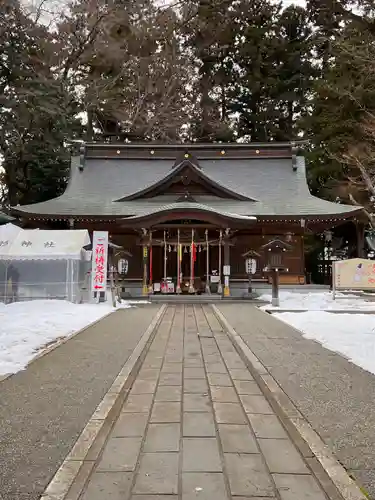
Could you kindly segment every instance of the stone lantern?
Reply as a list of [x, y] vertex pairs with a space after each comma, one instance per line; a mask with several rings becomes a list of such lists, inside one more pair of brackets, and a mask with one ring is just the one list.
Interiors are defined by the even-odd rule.
[[270, 273], [272, 281], [272, 306], [277, 307], [279, 306], [279, 272], [288, 271], [285, 264], [285, 253], [293, 248], [290, 245], [279, 239], [275, 239], [264, 245], [261, 248], [264, 252], [266, 263], [266, 267], [263, 271]]

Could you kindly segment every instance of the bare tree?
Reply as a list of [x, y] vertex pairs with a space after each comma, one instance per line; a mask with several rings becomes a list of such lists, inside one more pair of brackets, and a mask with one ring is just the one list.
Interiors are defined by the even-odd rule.
[[323, 85], [323, 98], [321, 102], [323, 112], [327, 112], [322, 123], [334, 124], [332, 130], [337, 133], [333, 135], [327, 146], [328, 156], [342, 166], [341, 179], [336, 182], [335, 190], [354, 205], [363, 206], [370, 225], [375, 228], [375, 39], [371, 32], [359, 32], [354, 26], [348, 26], [343, 35], [334, 46], [334, 59], [332, 69], [326, 76], [326, 80]]
[[33, 20], [35, 24], [43, 24], [48, 27], [52, 27], [69, 7], [69, 0], [27, 0], [22, 3], [22, 9], [25, 15], [26, 16]]
[[347, 195], [350, 201], [355, 205], [364, 207], [364, 211], [372, 228], [375, 228], [375, 115], [366, 111], [364, 117], [358, 125], [363, 135], [363, 140], [359, 142], [348, 143], [346, 150], [339, 154], [332, 155], [333, 158], [343, 164], [347, 167], [347, 176], [348, 184]]
[[126, 5], [113, 2], [100, 3], [92, 0], [85, 0], [72, 7], [59, 26], [58, 43], [60, 47], [58, 58], [61, 78], [75, 94], [87, 116], [87, 139], [93, 139], [96, 134], [130, 140], [176, 140], [186, 120], [185, 110], [187, 105], [186, 93], [191, 76], [188, 58], [182, 54], [178, 32], [179, 22], [176, 12], [173, 8], [157, 7], [150, 1], [130, 2]]

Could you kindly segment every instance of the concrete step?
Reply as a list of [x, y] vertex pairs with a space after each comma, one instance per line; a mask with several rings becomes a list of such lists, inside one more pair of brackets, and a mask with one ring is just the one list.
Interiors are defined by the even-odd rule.
[[151, 302], [172, 304], [175, 303], [200, 303], [198, 304], [207, 303], [212, 303], [217, 302], [223, 300], [222, 296], [218, 295], [166, 295], [152, 295], [148, 298]]
[[235, 303], [243, 302], [251, 304], [255, 304], [257, 306], [261, 306], [267, 303], [265, 303], [251, 298], [241, 297], [223, 297], [219, 295], [208, 295], [205, 294], [201, 295], [152, 295], [147, 299], [154, 303], [179, 304], [208, 304], [220, 302], [237, 302]]

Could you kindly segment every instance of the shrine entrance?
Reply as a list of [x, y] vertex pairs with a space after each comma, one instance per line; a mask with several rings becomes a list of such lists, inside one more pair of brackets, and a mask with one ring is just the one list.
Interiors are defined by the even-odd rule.
[[[174, 207], [169, 207], [137, 217], [132, 217], [131, 222], [127, 219], [123, 223], [124, 227], [136, 229], [140, 237], [137, 242], [142, 248], [142, 295], [147, 296], [151, 294], [191, 294], [216, 293], [225, 297], [230, 297], [230, 248], [234, 245], [233, 238], [234, 232], [257, 220], [252, 216], [234, 216], [230, 214], [212, 211], [201, 206], [191, 208], [176, 203]], [[230, 228], [231, 222], [235, 223], [235, 230]], [[191, 218], [185, 220], [188, 213]]]
[[220, 269], [223, 260], [222, 256], [223, 230], [204, 227], [195, 228], [174, 227], [166, 229], [157, 230], [150, 232], [149, 253], [149, 280], [148, 293], [189, 294], [218, 293], [222, 292]]

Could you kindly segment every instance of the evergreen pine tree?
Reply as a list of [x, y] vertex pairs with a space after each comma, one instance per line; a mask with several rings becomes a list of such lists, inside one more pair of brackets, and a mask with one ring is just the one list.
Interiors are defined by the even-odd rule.
[[246, 141], [267, 141], [272, 139], [272, 131], [276, 112], [272, 100], [275, 71], [275, 48], [277, 43], [276, 30], [277, 17], [280, 12], [280, 6], [267, 0], [242, 0], [236, 4], [236, 48], [234, 69], [235, 73], [232, 98], [231, 109], [237, 119], [237, 138]]
[[318, 71], [313, 62], [313, 31], [308, 19], [307, 11], [300, 7], [291, 6], [282, 12], [277, 21], [277, 41], [273, 56], [274, 61], [273, 82], [271, 86], [271, 98], [275, 112], [271, 130], [272, 138], [276, 140], [287, 141], [296, 139], [304, 132], [300, 125], [309, 113], [313, 84], [318, 75]]
[[339, 198], [345, 201], [358, 202], [367, 206], [375, 193], [368, 181], [372, 176], [372, 159], [375, 151], [372, 130], [375, 125], [373, 118], [375, 111], [375, 72], [373, 47], [375, 40], [372, 28], [372, 18], [365, 11], [362, 16], [345, 10], [350, 8], [343, 3], [338, 13], [341, 17], [341, 25], [330, 45], [330, 50], [326, 65], [322, 71], [322, 76], [316, 85], [314, 98], [312, 102], [312, 114], [305, 124], [312, 146], [309, 156], [309, 174], [314, 191], [332, 199]]
[[234, 139], [230, 124], [230, 100], [231, 84], [233, 80], [233, 61], [235, 36], [233, 0], [189, 0], [183, 4], [182, 15], [182, 31], [184, 35], [184, 48], [187, 53], [191, 54], [192, 64], [195, 70], [193, 79], [191, 83], [191, 119], [192, 123], [191, 134], [192, 139], [202, 142], [221, 141], [226, 142]]
[[0, 151], [3, 158], [3, 173], [2, 180], [6, 187], [5, 191], [6, 195], [5, 203], [12, 205], [42, 201], [61, 194], [64, 189], [69, 169], [69, 152], [63, 142], [74, 134], [75, 112], [74, 102], [52, 70], [55, 62], [53, 41], [50, 34], [44, 26], [39, 25], [25, 15], [19, 3], [15, 0], [4, 0], [0, 16], [0, 51], [1, 55], [0, 76], [0, 98], [1, 102], [0, 125]]

